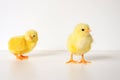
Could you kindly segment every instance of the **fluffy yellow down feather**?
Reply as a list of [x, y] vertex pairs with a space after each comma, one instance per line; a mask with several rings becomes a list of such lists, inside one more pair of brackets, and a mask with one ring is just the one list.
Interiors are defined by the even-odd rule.
[[77, 61], [73, 60], [73, 55], [81, 55], [82, 57], [82, 58], [79, 63], [84, 63], [88, 63], [88, 61], [85, 61], [84, 56], [84, 54], [88, 52], [91, 48], [91, 45], [93, 41], [91, 34], [89, 33], [90, 31], [89, 25], [88, 24], [80, 23], [82, 24], [78, 24], [75, 28], [73, 32], [68, 38], [67, 45], [68, 49], [71, 54], [70, 59], [67, 63], [78, 63]]
[[10, 51], [11, 52], [15, 55], [17, 59], [23, 60], [24, 59], [28, 59], [28, 56], [24, 56], [22, 55], [29, 52], [36, 46], [38, 39], [38, 35], [36, 31], [34, 30], [30, 30], [26, 32], [25, 35], [13, 37], [9, 40], [8, 45], [8, 47]]

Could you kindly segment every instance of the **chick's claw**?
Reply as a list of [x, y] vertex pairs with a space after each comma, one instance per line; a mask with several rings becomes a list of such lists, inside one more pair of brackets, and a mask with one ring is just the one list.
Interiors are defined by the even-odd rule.
[[79, 63], [88, 64], [86, 63], [90, 63], [92, 62], [88, 61], [82, 59]]
[[22, 60], [28, 59], [28, 56], [19, 55], [21, 56], [16, 56], [17, 59]]
[[70, 60], [65, 63], [76, 63], [74, 64], [78, 63], [78, 62], [74, 60]]

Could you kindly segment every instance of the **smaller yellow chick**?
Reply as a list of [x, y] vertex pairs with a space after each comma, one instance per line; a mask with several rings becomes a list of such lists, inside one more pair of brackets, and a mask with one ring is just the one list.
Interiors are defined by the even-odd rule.
[[[90, 29], [88, 24], [80, 23], [82, 24], [78, 24], [75, 28], [73, 32], [69, 37], [67, 42], [67, 46], [70, 53], [71, 53], [70, 58], [71, 59], [67, 62], [65, 63], [90, 63], [90, 62], [85, 60], [84, 58], [84, 54], [88, 52], [91, 48], [91, 45], [93, 41], [93, 39], [90, 33]], [[82, 59], [78, 62], [74, 60], [73, 59], [73, 55], [77, 55], [77, 56], [81, 55], [82, 57]]]
[[15, 55], [17, 59], [21, 60], [28, 59], [28, 56], [23, 56], [23, 54], [25, 54], [29, 52], [36, 46], [38, 39], [38, 33], [34, 30], [30, 30], [26, 32], [25, 35], [13, 37], [9, 40], [8, 45], [8, 47], [10, 51], [11, 52]]

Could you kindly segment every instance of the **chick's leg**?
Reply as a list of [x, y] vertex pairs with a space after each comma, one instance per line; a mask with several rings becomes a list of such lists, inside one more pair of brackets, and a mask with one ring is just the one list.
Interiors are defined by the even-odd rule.
[[18, 55], [16, 55], [16, 58], [20, 60], [28, 59], [28, 56]]
[[28, 59], [28, 56], [19, 55], [24, 59]]
[[65, 63], [77, 63], [77, 61], [73, 60], [73, 54], [70, 55], [70, 60]]
[[82, 58], [79, 63], [84, 63], [84, 64], [88, 63], [92, 63], [90, 62], [85, 60], [84, 58], [84, 54], [82, 54]]

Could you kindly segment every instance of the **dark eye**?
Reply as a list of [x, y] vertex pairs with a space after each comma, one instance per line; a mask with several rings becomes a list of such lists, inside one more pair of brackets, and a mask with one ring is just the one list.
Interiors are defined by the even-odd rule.
[[35, 37], [35, 35], [32, 36]]
[[83, 31], [86, 29], [81, 29]]

